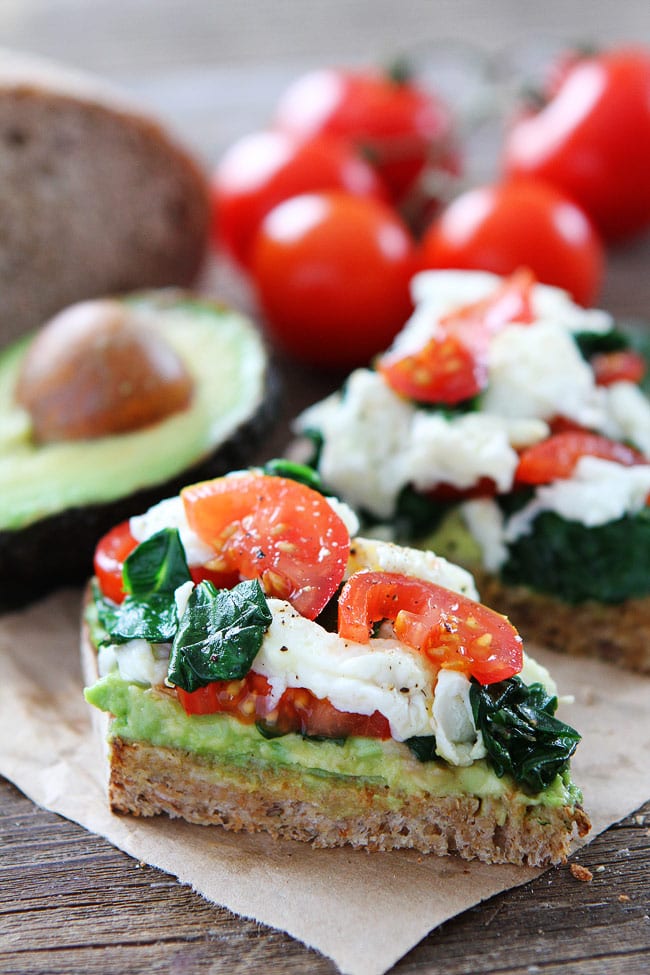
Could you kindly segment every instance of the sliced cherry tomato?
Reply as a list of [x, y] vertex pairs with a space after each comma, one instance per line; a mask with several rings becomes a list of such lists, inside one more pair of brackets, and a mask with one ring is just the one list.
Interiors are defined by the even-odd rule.
[[213, 236], [216, 243], [223, 245], [237, 262], [246, 267], [253, 238], [263, 218], [274, 206], [293, 196], [312, 191], [338, 189], [357, 195], [387, 199], [387, 192], [375, 170], [350, 143], [332, 136], [319, 136], [307, 139], [289, 133], [266, 131], [244, 137], [229, 148], [216, 169], [211, 182], [213, 213]]
[[576, 203], [559, 190], [538, 181], [520, 179], [471, 189], [454, 199], [422, 236], [420, 264], [422, 268], [452, 268], [484, 270], [506, 275], [521, 266], [529, 267], [540, 282], [566, 289], [582, 305], [592, 305], [600, 287], [604, 264], [603, 246], [589, 219]]
[[339, 738], [351, 736], [391, 738], [389, 721], [377, 711], [370, 715], [342, 712], [335, 708], [329, 700], [316, 698], [310, 691], [300, 688], [287, 688], [272, 710], [269, 701], [271, 686], [264, 676], [251, 671], [242, 680], [213, 682], [190, 693], [177, 686], [176, 691], [180, 702], [187, 714], [228, 713], [248, 725], [259, 721], [272, 733], [281, 734], [295, 732], [305, 735]]
[[451, 113], [437, 95], [419, 85], [403, 70], [390, 73], [367, 70], [328, 69], [311, 72], [296, 80], [287, 90], [279, 103], [275, 120], [277, 127], [304, 135], [323, 133], [342, 136], [353, 142], [374, 165], [388, 186], [395, 201], [402, 202], [424, 175], [438, 172], [457, 175], [460, 165]]
[[444, 502], [459, 501], [477, 498], [494, 497], [497, 493], [497, 486], [494, 480], [488, 477], [481, 477], [475, 484], [467, 488], [460, 488], [452, 484], [446, 483], [441, 483], [431, 490], [425, 493], [432, 501]]
[[596, 383], [602, 386], [607, 386], [620, 381], [626, 381], [638, 384], [643, 378], [646, 372], [646, 362], [641, 354], [631, 349], [596, 354], [591, 358], [590, 363], [594, 371]]
[[352, 736], [387, 738], [391, 737], [389, 721], [377, 711], [369, 715], [344, 712], [337, 710], [328, 699], [319, 699], [306, 689], [288, 688], [283, 694], [275, 710], [265, 716], [264, 723], [271, 728], [275, 728], [279, 731], [298, 731], [302, 734], [330, 738], [341, 738]]
[[522, 641], [515, 629], [505, 617], [483, 605], [433, 583], [396, 573], [358, 572], [348, 580], [339, 599], [339, 636], [365, 644], [369, 641], [373, 623], [385, 619], [393, 621], [396, 636], [406, 644], [420, 651], [438, 666], [461, 670], [486, 685], [518, 674], [523, 665]]
[[367, 363], [375, 354], [388, 346], [413, 309], [408, 286], [415, 266], [415, 248], [406, 226], [392, 209], [382, 201], [326, 191], [293, 197], [269, 212], [260, 227], [251, 254], [252, 276], [271, 335], [295, 358], [322, 367], [347, 369]]
[[523, 118], [514, 125], [506, 142], [504, 165], [508, 175], [532, 176], [556, 187], [580, 204], [608, 239], [625, 238], [650, 226], [650, 51], [645, 48], [625, 47], [578, 59], [564, 72], [555, 95], [539, 112]]
[[130, 553], [137, 547], [138, 543], [131, 534], [128, 519], [115, 527], [102, 537], [96, 547], [94, 557], [94, 570], [101, 590], [104, 596], [116, 603], [122, 602], [126, 595], [123, 585], [122, 572], [124, 562]]
[[592, 456], [618, 463], [624, 466], [633, 466], [639, 464], [646, 464], [650, 461], [633, 448], [594, 433], [578, 430], [566, 430], [527, 448], [522, 452], [515, 476], [516, 481], [523, 484], [544, 484], [559, 479], [565, 479], [571, 476], [580, 458], [584, 456]]
[[341, 584], [349, 553], [350, 539], [346, 526], [323, 496], [305, 485], [289, 479], [261, 474], [243, 474], [214, 479], [184, 488], [181, 495], [189, 525], [204, 541], [215, 549], [215, 558], [210, 565], [223, 571], [238, 571], [243, 578], [259, 578], [267, 594], [289, 600], [302, 615], [314, 620]]
[[473, 397], [487, 384], [487, 367], [457, 335], [444, 335], [432, 339], [417, 353], [393, 359], [390, 355], [379, 361], [378, 368], [392, 389], [404, 396], [420, 402], [434, 402], [452, 405]]
[[245, 723], [253, 723], [263, 717], [269, 709], [264, 702], [272, 689], [265, 676], [250, 671], [242, 680], [214, 681], [194, 691], [189, 692], [177, 686], [175, 689], [180, 702], [187, 714], [208, 714], [220, 712], [232, 714]]
[[440, 320], [437, 334], [419, 351], [406, 356], [389, 353], [379, 360], [378, 367], [390, 387], [402, 395], [420, 402], [454, 404], [470, 398], [486, 387], [488, 375], [488, 351], [490, 338], [510, 322], [530, 323], [533, 319], [532, 302], [533, 277], [527, 270], [518, 270], [486, 298], [458, 309]]

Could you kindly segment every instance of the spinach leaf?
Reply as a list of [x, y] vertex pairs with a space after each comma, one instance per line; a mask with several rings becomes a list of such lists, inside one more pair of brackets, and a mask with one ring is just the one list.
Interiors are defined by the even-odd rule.
[[470, 700], [476, 726], [482, 733], [489, 761], [498, 776], [510, 773], [517, 782], [533, 793], [537, 793], [551, 784], [557, 774], [565, 770], [581, 736], [572, 728], [554, 717], [558, 699], [548, 694], [543, 685], [537, 683], [527, 686], [517, 676], [491, 685], [482, 685], [472, 678], [470, 689]]
[[400, 539], [407, 539], [420, 538], [429, 534], [434, 531], [450, 507], [449, 503], [436, 501], [425, 495], [416, 491], [411, 485], [405, 485], [398, 495], [392, 520], [396, 537]]
[[438, 759], [436, 752], [436, 741], [435, 736], [431, 735], [425, 736], [414, 736], [407, 739], [404, 742], [420, 762], [424, 763]]
[[630, 598], [647, 596], [650, 591], [650, 508], [646, 507], [635, 514], [596, 527], [587, 527], [578, 522], [566, 520], [553, 512], [543, 511], [533, 521], [531, 531], [508, 544], [508, 558], [499, 571], [505, 583], [526, 585], [541, 592], [551, 593], [566, 602], [576, 604], [592, 598], [604, 603], [618, 603]]
[[168, 673], [168, 681], [190, 692], [217, 680], [240, 679], [247, 674], [271, 622], [272, 616], [258, 580], [245, 580], [230, 590], [217, 590], [210, 582], [204, 581], [193, 590], [173, 642]]
[[145, 600], [127, 596], [121, 604], [117, 605], [100, 596], [96, 601], [99, 622], [107, 632], [110, 638], [108, 642], [118, 644], [125, 643], [133, 639], [143, 639], [151, 643], [165, 643], [173, 641], [178, 625], [178, 616], [174, 598], [166, 594], [152, 593]]
[[273, 459], [265, 463], [263, 470], [265, 474], [287, 478], [307, 486], [320, 493], [325, 493], [320, 475], [313, 467], [283, 459]]
[[146, 598], [153, 593], [172, 597], [176, 589], [191, 578], [183, 546], [177, 529], [166, 528], [158, 532], [137, 546], [125, 561], [123, 571], [124, 589], [136, 598]]
[[574, 333], [574, 339], [583, 357], [588, 360], [597, 354], [628, 349], [630, 345], [628, 337], [621, 331], [616, 328], [604, 333], [586, 331]]
[[117, 605], [106, 599], [96, 589], [95, 600], [99, 622], [106, 631], [112, 643], [125, 643], [132, 639], [143, 639], [153, 643], [164, 643], [172, 641], [178, 626], [178, 616], [174, 596], [175, 590], [191, 578], [182, 544], [177, 529], [164, 529], [139, 545], [126, 559], [123, 572], [125, 588], [128, 594], [122, 603]]

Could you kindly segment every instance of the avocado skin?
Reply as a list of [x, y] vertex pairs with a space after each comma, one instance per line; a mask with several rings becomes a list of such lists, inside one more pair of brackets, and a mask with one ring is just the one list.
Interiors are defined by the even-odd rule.
[[255, 448], [259, 446], [278, 415], [281, 387], [278, 369], [272, 364], [267, 364], [264, 393], [249, 419], [238, 427], [227, 441], [219, 444], [213, 452], [172, 479], [107, 503], [73, 507], [39, 520], [19, 530], [0, 530], [0, 612], [17, 609], [58, 588], [82, 584], [93, 573], [93, 556], [97, 542], [109, 530], [132, 515], [139, 514], [162, 499], [176, 494], [186, 485], [225, 474], [248, 465]]

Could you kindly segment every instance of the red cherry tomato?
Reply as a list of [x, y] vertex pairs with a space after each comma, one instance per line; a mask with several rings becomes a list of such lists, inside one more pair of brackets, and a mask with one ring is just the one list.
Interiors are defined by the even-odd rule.
[[642, 48], [621, 48], [578, 60], [564, 73], [555, 96], [537, 113], [521, 119], [513, 127], [506, 141], [504, 167], [507, 174], [513, 176], [530, 176], [547, 181], [575, 200], [591, 217], [607, 239], [625, 238], [650, 226], [650, 51]]
[[270, 685], [264, 676], [251, 671], [242, 680], [213, 682], [190, 693], [177, 686], [176, 693], [187, 714], [229, 713], [244, 723], [261, 722], [270, 729], [279, 733], [298, 732], [302, 734], [334, 738], [353, 736], [390, 738], [390, 727], [386, 718], [377, 711], [368, 716], [355, 713], [341, 712], [334, 707], [329, 700], [316, 698], [309, 690], [298, 688], [287, 688], [273, 709], [269, 705]]
[[379, 360], [378, 368], [390, 386], [402, 395], [420, 402], [455, 404], [476, 395], [486, 386], [488, 372], [487, 363], [489, 339], [509, 322], [529, 323], [533, 321], [532, 300], [533, 277], [527, 270], [520, 270], [484, 299], [460, 308], [440, 320], [438, 332], [420, 351], [406, 356], [398, 356], [390, 353]]
[[289, 600], [302, 615], [313, 620], [324, 607], [341, 583], [349, 554], [350, 540], [347, 528], [324, 497], [309, 487], [289, 479], [259, 474], [241, 474], [202, 482], [183, 489], [181, 495], [189, 525], [201, 539], [214, 548], [220, 561], [219, 567], [214, 559], [211, 565], [224, 571], [237, 570], [243, 578], [259, 578], [267, 594]]
[[424, 653], [434, 664], [466, 672], [485, 685], [518, 674], [523, 665], [522, 640], [507, 618], [481, 604], [435, 584], [397, 573], [358, 572], [348, 580], [339, 599], [339, 634], [344, 638], [366, 643], [370, 640], [372, 623], [386, 619], [394, 621], [395, 633], [400, 640]]
[[640, 383], [646, 372], [646, 362], [642, 355], [631, 349], [596, 354], [589, 360], [594, 372], [597, 385], [607, 386], [620, 381], [628, 381], [636, 384]]
[[126, 520], [112, 529], [100, 539], [94, 554], [94, 570], [101, 590], [104, 596], [116, 603], [122, 602], [126, 595], [123, 585], [122, 572], [124, 562], [130, 553], [136, 548], [138, 543], [130, 532], [129, 521]]
[[[94, 569], [103, 595], [117, 603], [121, 603], [127, 594], [123, 586], [123, 569], [124, 561], [139, 544], [131, 534], [128, 519], [107, 533], [97, 545], [94, 557]], [[218, 588], [231, 588], [241, 580], [238, 573], [217, 571], [206, 565], [189, 566], [191, 578], [196, 585], [203, 580], [209, 580]]]
[[634, 449], [624, 444], [590, 432], [578, 430], [566, 430], [525, 449], [521, 454], [515, 477], [516, 481], [523, 484], [544, 484], [559, 479], [570, 478], [580, 458], [584, 456], [592, 456], [618, 463], [624, 466], [649, 463], [648, 459]]
[[451, 116], [447, 108], [436, 95], [401, 75], [375, 72], [328, 69], [311, 72], [298, 79], [287, 89], [278, 106], [275, 122], [283, 130], [310, 136], [319, 133], [342, 136], [352, 141], [375, 166], [396, 202], [401, 202], [427, 170], [458, 174], [459, 158]]
[[387, 198], [387, 192], [375, 170], [357, 152], [350, 144], [331, 136], [321, 136], [305, 140], [289, 133], [267, 131], [246, 136], [231, 146], [220, 161], [212, 178], [213, 236], [216, 242], [222, 244], [236, 261], [246, 267], [252, 241], [262, 219], [273, 207], [289, 197], [316, 190], [340, 189], [354, 195]]
[[414, 245], [402, 220], [384, 202], [340, 193], [320, 193], [297, 196], [279, 205], [266, 216], [254, 241], [251, 258], [252, 275], [271, 334], [293, 357], [318, 366], [346, 369], [367, 363], [374, 354], [387, 347], [412, 310], [408, 284], [414, 268]]
[[602, 244], [590, 221], [579, 207], [557, 189], [531, 180], [519, 180], [500, 184], [478, 187], [460, 195], [441, 214], [424, 234], [421, 245], [421, 268], [440, 268], [480, 269], [507, 275], [523, 265], [530, 268], [539, 282], [564, 288], [582, 305], [592, 305], [600, 287], [604, 262]]

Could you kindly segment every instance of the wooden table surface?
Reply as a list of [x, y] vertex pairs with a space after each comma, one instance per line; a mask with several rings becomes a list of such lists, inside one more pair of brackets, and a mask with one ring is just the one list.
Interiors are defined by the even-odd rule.
[[[513, 64], [526, 62], [559, 38], [650, 41], [650, 17], [646, 0], [613, 5], [604, 1], [495, 3], [488, 5], [477, 0], [432, 3], [427, 0], [340, 0], [276, 0], [222, 4], [201, 0], [1, 0], [0, 43], [52, 56], [117, 79], [170, 122], [210, 166], [232, 138], [263, 125], [279, 92], [293, 75], [308, 65], [376, 58], [427, 41], [440, 56], [447, 37], [470, 70], [505, 51]], [[333, 973], [334, 964], [283, 934], [242, 919], [205, 901], [161, 872], [136, 862], [79, 827], [33, 805], [6, 780], [0, 780], [0, 973], [201, 973], [298, 972]], [[530, 884], [498, 896], [442, 926], [408, 954], [393, 970], [400, 973], [545, 973], [632, 975], [650, 972], [650, 802], [635, 815], [606, 831], [576, 857], [594, 873], [591, 883], [578, 882], [567, 867], [551, 870]], [[620, 316], [650, 319], [650, 240], [646, 239], [610, 255], [601, 304]], [[329, 389], [333, 380], [305, 373], [281, 361], [287, 394], [269, 455], [286, 443], [290, 415]], [[227, 274], [217, 278], [235, 301], [242, 296]], [[489, 175], [490, 157], [475, 162], [477, 175]]]

